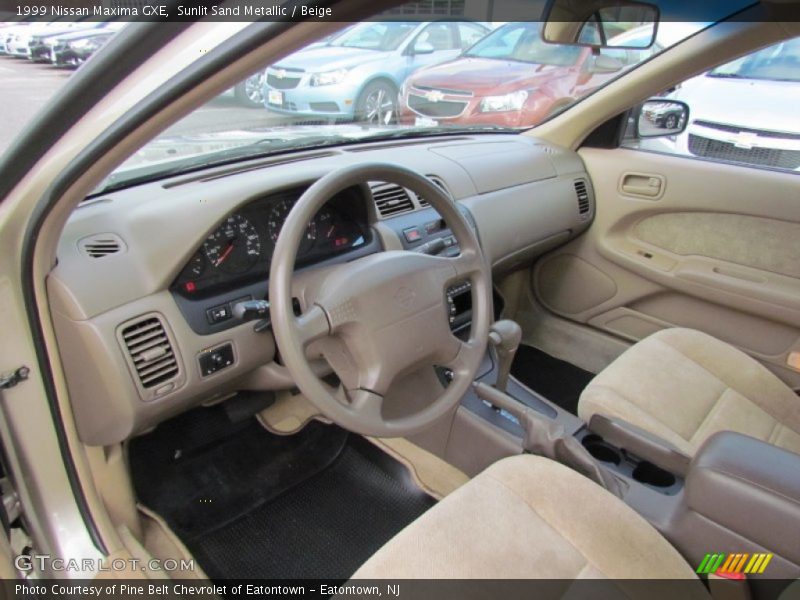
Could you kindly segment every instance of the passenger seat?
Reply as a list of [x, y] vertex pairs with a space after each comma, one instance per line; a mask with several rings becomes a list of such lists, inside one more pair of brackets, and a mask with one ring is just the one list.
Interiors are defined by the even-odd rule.
[[800, 397], [762, 364], [730, 345], [699, 331], [681, 328], [673, 328], [660, 331], [635, 344], [593, 379], [581, 395], [577, 412], [586, 423], [595, 414], [621, 419], [669, 442], [690, 457], [709, 436], [723, 430], [739, 432], [800, 454]]

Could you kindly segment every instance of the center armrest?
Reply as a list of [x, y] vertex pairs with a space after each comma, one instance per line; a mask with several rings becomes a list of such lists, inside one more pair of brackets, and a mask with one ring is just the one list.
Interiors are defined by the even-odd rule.
[[800, 455], [747, 436], [731, 432], [721, 432], [709, 438], [696, 454], [690, 466], [686, 482], [686, 504], [688, 509], [783, 557], [796, 565], [800, 564], [800, 536], [797, 531], [800, 520]]

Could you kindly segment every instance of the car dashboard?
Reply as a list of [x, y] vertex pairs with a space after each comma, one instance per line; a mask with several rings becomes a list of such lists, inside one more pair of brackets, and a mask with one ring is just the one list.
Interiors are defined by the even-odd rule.
[[[234, 309], [243, 300], [268, 300], [269, 265], [279, 232], [294, 203], [312, 183], [335, 168], [364, 162], [391, 163], [415, 170], [441, 187], [471, 224], [495, 273], [527, 266], [539, 255], [575, 237], [589, 225], [594, 214], [594, 196], [588, 175], [577, 153], [523, 135], [483, 134], [371, 143], [261, 158], [139, 185], [88, 199], [75, 210], [61, 235], [56, 264], [47, 281], [53, 320], [79, 435], [88, 445], [106, 445], [123, 441], [195, 405], [217, 401], [240, 390], [275, 390], [295, 387], [290, 373], [281, 365], [271, 330], [240, 318]], [[424, 198], [388, 182], [364, 182], [331, 197], [308, 224], [296, 260], [292, 294], [298, 314], [314, 303], [315, 283], [323, 271], [376, 252], [394, 249], [456, 256], [459, 247], [448, 226]], [[469, 288], [458, 287], [447, 292], [452, 330], [469, 326]]]

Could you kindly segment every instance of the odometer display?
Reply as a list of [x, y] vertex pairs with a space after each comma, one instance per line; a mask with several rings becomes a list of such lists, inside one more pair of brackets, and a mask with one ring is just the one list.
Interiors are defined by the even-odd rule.
[[244, 273], [255, 265], [261, 253], [261, 241], [257, 231], [247, 218], [239, 214], [234, 214], [226, 219], [220, 227], [208, 237], [203, 247], [207, 258], [211, 266], [228, 273], [235, 274]]

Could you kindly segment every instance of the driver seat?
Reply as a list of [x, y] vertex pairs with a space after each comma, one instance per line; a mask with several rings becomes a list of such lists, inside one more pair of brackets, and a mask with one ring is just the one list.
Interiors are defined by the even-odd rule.
[[353, 575], [353, 579], [613, 579], [615, 586], [626, 586], [625, 579], [687, 579], [681, 589], [685, 598], [709, 598], [705, 588], [681, 555], [642, 517], [622, 501], [587, 478], [555, 461], [532, 455], [520, 455], [497, 462], [447, 497], [395, 536]]

